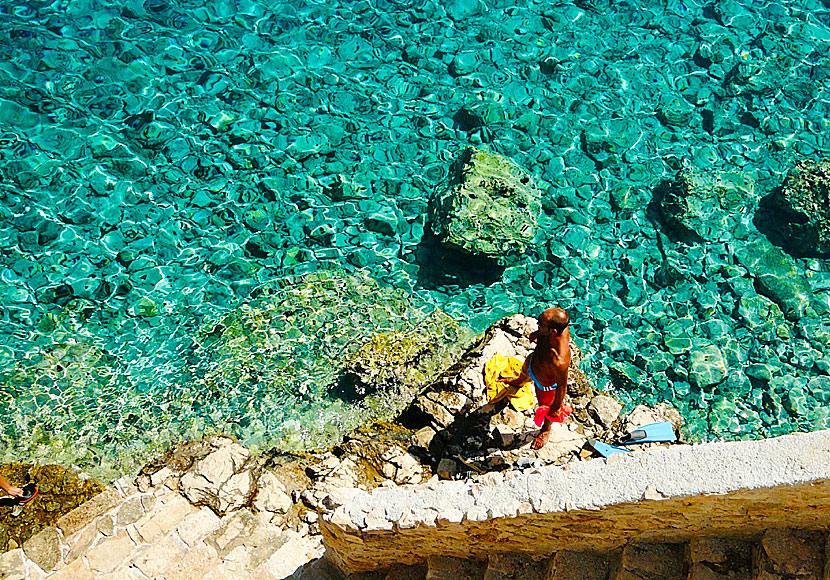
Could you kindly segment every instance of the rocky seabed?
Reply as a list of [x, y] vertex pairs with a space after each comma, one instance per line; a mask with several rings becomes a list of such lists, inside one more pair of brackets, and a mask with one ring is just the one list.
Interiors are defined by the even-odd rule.
[[[320, 271], [360, 272], [479, 329], [506, 314], [555, 303], [571, 311], [586, 345], [586, 374], [609, 383], [624, 402], [672, 400], [686, 418], [689, 432], [702, 439], [759, 437], [828, 426], [828, 316], [830, 305], [825, 208], [786, 181], [827, 155], [828, 50], [830, 39], [827, 2], [626, 3], [456, 0], [411, 6], [392, 0], [197, 3], [184, 0], [152, 0], [143, 3], [39, 2], [0, 6], [0, 178], [3, 184], [0, 224], [1, 384], [9, 421], [0, 433], [6, 460], [55, 458], [106, 474], [130, 472], [164, 446], [216, 432], [231, 432], [248, 446], [312, 447], [354, 428], [347, 410], [328, 397], [329, 369], [340, 353], [320, 331], [352, 315], [357, 300], [317, 304], [304, 324], [281, 308], [263, 338], [246, 343], [218, 328], [228, 315], [266, 311], [257, 292]], [[469, 147], [510, 160], [538, 185], [531, 196], [500, 196], [514, 205], [465, 204], [467, 223], [445, 213], [430, 221], [432, 200], [442, 207], [470, 197], [470, 190], [446, 194], [453, 166]], [[240, 388], [198, 382], [210, 374], [232, 376]], [[271, 373], [273, 357], [305, 360], [305, 364]], [[393, 299], [358, 288], [353, 293], [383, 307]], [[366, 339], [372, 324], [357, 324], [347, 330]], [[454, 257], [434, 236], [466, 252]], [[263, 375], [278, 393], [257, 390]], [[201, 348], [218, 337], [227, 350]], [[819, 192], [822, 178], [806, 180]]]

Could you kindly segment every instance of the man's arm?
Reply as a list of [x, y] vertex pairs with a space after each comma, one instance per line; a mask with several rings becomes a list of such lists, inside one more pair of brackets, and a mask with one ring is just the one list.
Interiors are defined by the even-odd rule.
[[24, 491], [20, 488], [12, 486], [7, 479], [0, 475], [0, 487], [10, 495], [14, 497], [20, 497], [24, 495]]
[[512, 387], [519, 388], [523, 386], [528, 379], [525, 377], [524, 373], [520, 373], [520, 374], [514, 377], [498, 377], [497, 381], [505, 384]]

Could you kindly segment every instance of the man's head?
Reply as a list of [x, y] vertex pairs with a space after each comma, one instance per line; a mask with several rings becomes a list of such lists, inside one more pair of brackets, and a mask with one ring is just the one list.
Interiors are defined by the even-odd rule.
[[562, 333], [569, 324], [569, 316], [562, 308], [548, 308], [542, 312], [538, 319], [539, 329], [539, 333], [543, 335], [548, 334], [554, 335]]

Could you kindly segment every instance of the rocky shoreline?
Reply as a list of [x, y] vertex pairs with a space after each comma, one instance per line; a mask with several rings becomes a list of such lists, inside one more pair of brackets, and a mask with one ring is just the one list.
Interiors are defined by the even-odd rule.
[[[241, 509], [249, 509], [260, 519], [304, 535], [317, 533], [316, 518], [342, 504], [360, 490], [423, 483], [431, 479], [476, 479], [497, 473], [517, 472], [540, 466], [588, 460], [596, 456], [587, 444], [589, 438], [612, 441], [628, 430], [651, 422], [669, 420], [679, 430], [683, 418], [665, 402], [652, 407], [640, 406], [624, 417], [620, 414], [623, 408], [614, 398], [592, 387], [579, 366], [582, 356], [578, 346], [572, 342], [573, 358], [568, 396], [575, 413], [566, 423], [555, 424], [549, 444], [537, 451], [529, 448], [536, 432], [531, 411], [517, 412], [504, 400], [494, 404], [487, 401], [482, 368], [495, 353], [524, 358], [533, 346], [527, 336], [537, 328], [535, 319], [518, 314], [495, 323], [440, 378], [418, 393], [395, 421], [367, 426], [348, 433], [340, 444], [326, 452], [302, 455], [274, 451], [255, 456], [228, 437], [213, 437], [177, 447], [144, 467], [135, 482], [141, 492], [162, 485], [178, 490], [194, 505], [209, 507], [220, 516]], [[349, 373], [366, 385], [378, 376], [362, 372], [359, 360], [366, 361], [366, 354], [351, 361]], [[402, 378], [418, 374], [411, 366], [425, 363], [422, 358], [396, 362], [408, 368], [392, 374]], [[409, 391], [411, 384], [390, 385], [388, 379], [382, 388]], [[376, 384], [370, 391], [382, 389]]]
[[[349, 433], [340, 444], [325, 453], [291, 454], [274, 451], [255, 455], [230, 437], [216, 436], [178, 446], [145, 466], [136, 479], [122, 478], [115, 487], [66, 515], [0, 557], [0, 568], [11, 578], [43, 577], [25, 572], [34, 565], [44, 573], [67, 568], [81, 555], [117, 538], [130, 538], [132, 548], [109, 552], [123, 561], [101, 564], [100, 570], [139, 565], [137, 558], [153, 546], [155, 533], [143, 533], [136, 522], [167, 518], [161, 532], [169, 533], [187, 517], [195, 518], [188, 532], [221, 566], [226, 564], [231, 550], [239, 548], [236, 558], [252, 574], [256, 569], [273, 577], [295, 576], [310, 562], [318, 561], [323, 552], [318, 520], [359, 493], [373, 488], [418, 484], [437, 479], [465, 479], [486, 483], [507, 480], [535, 467], [589, 460], [596, 455], [586, 443], [589, 438], [611, 441], [627, 430], [653, 421], [670, 420], [678, 430], [682, 420], [678, 412], [664, 403], [651, 407], [639, 406], [623, 418], [621, 403], [592, 386], [579, 367], [582, 356], [578, 346], [572, 342], [573, 359], [568, 397], [575, 411], [565, 424], [555, 424], [549, 444], [537, 451], [530, 448], [536, 430], [530, 411], [518, 412], [505, 401], [488, 403], [482, 369], [495, 353], [524, 359], [533, 346], [527, 337], [536, 327], [536, 320], [518, 314], [498, 321], [442, 375], [418, 393], [396, 421], [371, 425]], [[370, 353], [365, 351], [350, 362], [351, 379], [368, 385], [373, 379], [365, 362]], [[435, 364], [428, 356], [388, 361], [401, 366], [398, 377], [418, 376], [417, 364]], [[368, 390], [412, 389], [412, 385], [390, 383], [386, 376], [384, 385], [375, 385]], [[181, 518], [158, 515], [172, 510], [157, 507], [172, 503]], [[290, 542], [291, 559], [284, 553], [275, 560], [273, 554]], [[285, 576], [273, 574], [277, 563]], [[216, 543], [223, 536], [224, 548]], [[315, 566], [328, 566], [321, 559]]]

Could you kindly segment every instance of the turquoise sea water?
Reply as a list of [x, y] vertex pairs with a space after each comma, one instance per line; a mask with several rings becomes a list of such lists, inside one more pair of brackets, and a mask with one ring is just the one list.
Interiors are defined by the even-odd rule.
[[[712, 3], [584, 0], [577, 2], [457, 0], [411, 4], [395, 0], [198, 2], [154, 0], [138, 3], [57, 0], [0, 4], [0, 407], [0, 459], [71, 462], [105, 475], [131, 469], [164, 444], [214, 431], [232, 432], [248, 445], [301, 448], [330, 442], [369, 414], [327, 394], [343, 357], [374, 332], [412, 328], [438, 307], [477, 330], [514, 311], [532, 314], [553, 303], [568, 308], [593, 381], [631, 403], [670, 400], [684, 412], [692, 439], [754, 438], [828, 426], [830, 390], [830, 267], [825, 259], [798, 258], [794, 275], [810, 286], [810, 305], [799, 318], [786, 318], [759, 293], [757, 273], [736, 258], [766, 239], [750, 198], [727, 233], [692, 243], [673, 240], [648, 211], [658, 185], [685, 164], [703, 171], [747, 171], [759, 198], [777, 188], [795, 162], [827, 154], [830, 112], [830, 6], [827, 1], [781, 2], [743, 0]], [[518, 264], [503, 268], [450, 256], [431, 239], [426, 222], [428, 200], [461, 150], [471, 145], [506, 155], [546, 182], [537, 244]], [[723, 358], [725, 381], [701, 388], [689, 376], [695, 352], [715, 352]]]

